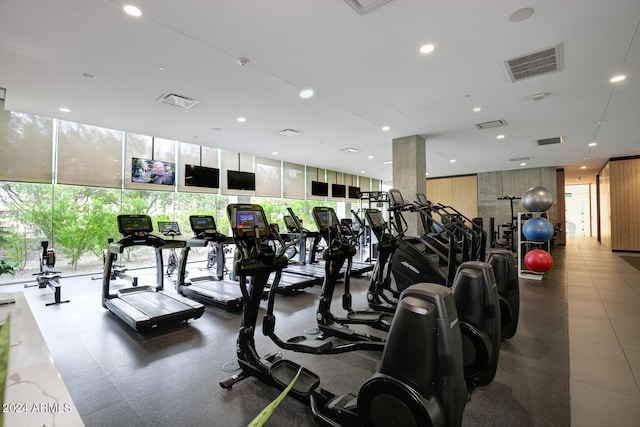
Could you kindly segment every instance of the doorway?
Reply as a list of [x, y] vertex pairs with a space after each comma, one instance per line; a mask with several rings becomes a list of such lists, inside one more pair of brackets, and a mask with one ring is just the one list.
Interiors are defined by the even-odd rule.
[[592, 236], [591, 223], [590, 190], [590, 185], [567, 185], [565, 188], [565, 205], [566, 223], [565, 227], [567, 236]]

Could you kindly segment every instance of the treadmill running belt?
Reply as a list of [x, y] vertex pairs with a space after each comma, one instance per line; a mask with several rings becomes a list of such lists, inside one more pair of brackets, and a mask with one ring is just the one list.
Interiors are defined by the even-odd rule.
[[190, 306], [183, 303], [167, 295], [156, 292], [141, 292], [125, 295], [121, 295], [120, 299], [126, 302], [151, 318], [160, 317], [175, 314], [182, 312], [192, 312], [194, 309]]

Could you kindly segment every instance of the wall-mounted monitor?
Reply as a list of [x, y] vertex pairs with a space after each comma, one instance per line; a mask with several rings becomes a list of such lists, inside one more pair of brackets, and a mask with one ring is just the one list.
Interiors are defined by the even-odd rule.
[[219, 188], [219, 169], [215, 168], [185, 164], [185, 186], [189, 186], [205, 188]]
[[332, 187], [332, 189], [331, 193], [333, 198], [345, 198], [346, 196], [346, 186], [341, 184], [337, 184], [333, 183], [331, 189]]
[[132, 163], [131, 178], [132, 182], [149, 184], [174, 185], [175, 181], [175, 164], [173, 163], [147, 159], [142, 158], [132, 157]]
[[312, 196], [316, 196], [327, 197], [328, 195], [328, 183], [316, 181], [312, 181], [311, 192]]
[[255, 191], [255, 173], [251, 172], [243, 172], [239, 171], [227, 170], [227, 188], [231, 190], [248, 190]]
[[359, 199], [360, 197], [360, 187], [348, 186], [348, 198], [353, 199]]

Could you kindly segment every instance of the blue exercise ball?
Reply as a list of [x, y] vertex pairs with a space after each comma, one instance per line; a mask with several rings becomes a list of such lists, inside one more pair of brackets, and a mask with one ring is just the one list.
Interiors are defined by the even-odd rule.
[[527, 189], [522, 196], [522, 205], [528, 212], [544, 212], [551, 208], [554, 202], [554, 197], [550, 190], [545, 187], [540, 186]]
[[546, 219], [541, 217], [535, 217], [537, 218], [532, 218], [526, 221], [522, 227], [522, 231], [525, 237], [528, 241], [543, 242], [547, 241], [551, 239], [554, 233], [554, 229], [552, 224]]

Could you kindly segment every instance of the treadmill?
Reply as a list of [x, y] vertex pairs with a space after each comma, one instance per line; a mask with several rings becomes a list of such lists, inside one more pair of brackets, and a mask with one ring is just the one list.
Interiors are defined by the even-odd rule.
[[[320, 261], [316, 260], [317, 247], [319, 243], [323, 238], [320, 232], [312, 232], [303, 228], [299, 220], [294, 214], [290, 207], [288, 209], [291, 215], [285, 215], [284, 218], [289, 233], [294, 233], [301, 234], [302, 236], [298, 245], [298, 263], [294, 264], [290, 264], [282, 272], [288, 272], [315, 277], [324, 277], [325, 273], [324, 261]], [[373, 270], [374, 265], [370, 263], [353, 262], [351, 274], [355, 278]], [[346, 267], [343, 267], [338, 275], [339, 279], [344, 278]], [[311, 246], [307, 252], [307, 239], [312, 239]], [[350, 228], [349, 232], [354, 233]], [[358, 238], [354, 234], [353, 238]]]
[[[299, 236], [299, 240], [297, 244], [298, 254], [297, 259], [291, 259], [288, 266], [282, 271], [315, 279], [323, 280], [325, 273], [324, 266], [319, 264], [315, 257], [318, 243], [321, 239], [320, 233], [311, 231], [304, 229], [298, 219], [293, 212], [291, 208], [287, 208], [290, 214], [283, 217], [289, 235]], [[312, 239], [311, 246], [307, 251], [308, 239]]]
[[[225, 263], [223, 245], [227, 243], [228, 238], [217, 231], [214, 218], [210, 215], [194, 215], [189, 217], [191, 228], [194, 234], [192, 238], [187, 240], [185, 245], [182, 249], [180, 257], [177, 278], [175, 284], [177, 293], [191, 299], [221, 307], [229, 311], [238, 311], [242, 309], [242, 295], [238, 282], [224, 278], [224, 267]], [[187, 259], [192, 248], [205, 248], [210, 245], [217, 245], [215, 274], [194, 275], [187, 273]]]
[[[184, 246], [184, 241], [178, 240], [171, 240], [167, 241], [157, 236], [152, 235], [153, 227], [151, 219], [148, 215], [119, 215], [117, 218], [119, 230], [124, 237], [117, 242], [110, 243], [106, 253], [103, 277], [102, 300], [103, 307], [113, 313], [128, 325], [140, 332], [147, 332], [157, 327], [163, 326], [201, 317], [204, 312], [204, 306], [175, 294], [169, 294], [164, 291], [163, 282], [164, 278], [162, 253], [162, 249], [180, 248]], [[125, 248], [135, 246], [146, 246], [154, 248], [156, 256], [156, 286], [134, 286], [111, 291], [111, 276], [114, 260], [123, 252]]]

